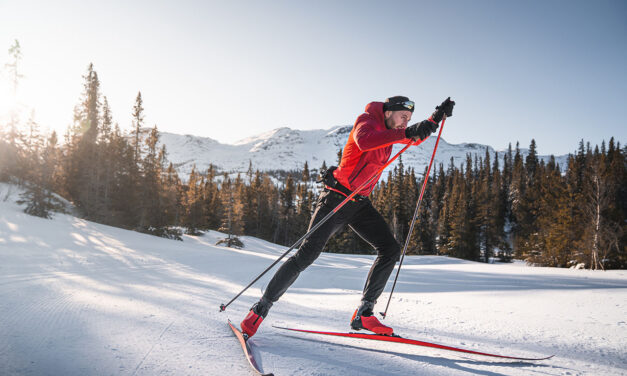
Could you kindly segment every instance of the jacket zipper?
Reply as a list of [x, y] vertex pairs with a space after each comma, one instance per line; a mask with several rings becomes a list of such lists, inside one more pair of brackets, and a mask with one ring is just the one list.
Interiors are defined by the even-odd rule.
[[364, 163], [363, 165], [357, 173], [349, 182], [349, 184], [353, 184], [352, 183], [357, 177], [365, 167], [367, 163]]

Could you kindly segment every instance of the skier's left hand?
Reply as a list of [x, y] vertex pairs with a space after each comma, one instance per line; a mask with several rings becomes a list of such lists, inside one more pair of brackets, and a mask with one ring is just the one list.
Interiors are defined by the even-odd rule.
[[438, 106], [436, 106], [436, 111], [433, 113], [432, 118], [433, 121], [439, 124], [445, 114], [448, 118], [452, 116], [453, 109], [455, 105], [455, 101], [452, 101], [450, 97], [449, 97]]

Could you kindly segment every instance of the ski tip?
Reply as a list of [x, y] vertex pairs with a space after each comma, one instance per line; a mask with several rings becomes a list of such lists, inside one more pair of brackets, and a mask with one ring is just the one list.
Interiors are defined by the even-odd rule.
[[238, 327], [234, 325], [232, 321], [229, 319], [227, 319], [228, 325], [233, 328], [234, 328], [239, 331], [241, 332], [241, 331]]
[[237, 330], [242, 336], [245, 342], [247, 342], [250, 337], [247, 334], [243, 333], [241, 329], [234, 325], [233, 324], [230, 319], [227, 319], [228, 323], [228, 324], [233, 330]]
[[556, 355], [552, 355], [548, 356], [540, 358], [534, 358], [516, 357], [508, 357], [514, 360], [523, 361], [542, 361], [551, 359]]

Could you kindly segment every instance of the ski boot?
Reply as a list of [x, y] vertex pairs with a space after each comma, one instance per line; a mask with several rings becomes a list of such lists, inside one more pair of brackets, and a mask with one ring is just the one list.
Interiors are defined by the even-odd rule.
[[355, 330], [365, 329], [380, 335], [393, 335], [393, 329], [382, 324], [373, 314], [374, 302], [362, 301], [361, 305], [354, 313], [351, 320], [351, 328]]
[[263, 320], [267, 315], [273, 303], [261, 298], [260, 301], [254, 304], [248, 314], [245, 318], [240, 324], [242, 331], [248, 338], [252, 337], [256, 332]]

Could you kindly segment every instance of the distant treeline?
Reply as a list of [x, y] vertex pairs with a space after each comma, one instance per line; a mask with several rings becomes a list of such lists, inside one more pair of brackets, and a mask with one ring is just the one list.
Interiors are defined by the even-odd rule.
[[[316, 199], [316, 179], [305, 162], [303, 171], [264, 173], [249, 167], [248, 172], [235, 177], [212, 166], [206, 171], [193, 171], [184, 183], [168, 159], [165, 147], [158, 148], [159, 133], [156, 126], [146, 133], [141, 92], [137, 95], [131, 116], [133, 129], [124, 133], [113, 119], [106, 97], [101, 96], [98, 75], [90, 64], [85, 76], [84, 91], [74, 111], [74, 123], [64, 134], [64, 143], [60, 145], [57, 133], [43, 134], [33, 119], [24, 121], [15, 116], [0, 126], [0, 181], [18, 183], [26, 189], [23, 199], [28, 213], [43, 217], [58, 209], [59, 201], [52, 192], [72, 202], [79, 215], [92, 221], [180, 240], [183, 231], [192, 234], [211, 229], [235, 235], [249, 235], [289, 246], [306, 231]], [[563, 267], [577, 266], [595, 269], [627, 268], [627, 180], [626, 149], [613, 139], [593, 148], [582, 140], [575, 154], [569, 155], [568, 166], [560, 166], [552, 159], [546, 163], [537, 158], [535, 140], [531, 142], [528, 155], [522, 158], [518, 146], [505, 152], [502, 167], [497, 154], [469, 155], [459, 169], [452, 163], [434, 167], [408, 248], [408, 254], [441, 254], [477, 261], [524, 259], [536, 265]], [[425, 172], [419, 177], [414, 169], [405, 167], [400, 159], [395, 168], [376, 188], [370, 198], [386, 219], [402, 246], [405, 242]], [[327, 243], [327, 251], [346, 253], [372, 253], [371, 247], [346, 228]]]

